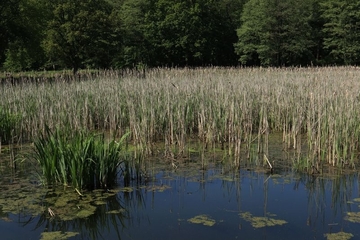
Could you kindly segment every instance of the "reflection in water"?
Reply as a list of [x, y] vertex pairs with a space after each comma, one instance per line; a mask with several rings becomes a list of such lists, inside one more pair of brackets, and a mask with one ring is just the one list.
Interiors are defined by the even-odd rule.
[[343, 216], [348, 212], [352, 212], [359, 207], [351, 203], [352, 199], [356, 198], [359, 193], [358, 190], [358, 174], [356, 173], [341, 175], [336, 175], [334, 172], [333, 174], [321, 177], [305, 175], [296, 182], [295, 186], [298, 188], [299, 184], [303, 184], [307, 188], [308, 210], [308, 215], [307, 224], [314, 229], [321, 227], [328, 230], [328, 232], [333, 232], [334, 229], [339, 229], [341, 230], [346, 227], [349, 223], [345, 221]]
[[[235, 170], [209, 165], [205, 171], [202, 166], [188, 164], [175, 169], [164, 166], [152, 166], [141, 180], [127, 182], [117, 190], [115, 195], [108, 196], [106, 192], [94, 194], [89, 204], [96, 206], [96, 211], [87, 217], [64, 220], [57, 216], [50, 218], [45, 209], [50, 207], [60, 214], [60, 207], [64, 208], [68, 206], [48, 200], [59, 196], [51, 192], [45, 194], [41, 203], [43, 208], [42, 214], [33, 216], [26, 211], [9, 213], [4, 211], [6, 203], [0, 200], [0, 230], [16, 229], [16, 232], [6, 232], [7, 236], [16, 237], [26, 235], [38, 239], [42, 232], [77, 232], [80, 233], [70, 239], [225, 239], [324, 239], [325, 234], [343, 232], [348, 232], [359, 238], [360, 231], [353, 222], [346, 220], [347, 212], [359, 211], [358, 203], [353, 200], [359, 196], [358, 173], [338, 175], [334, 173], [320, 176], [301, 174], [287, 171], [272, 175], [262, 170]], [[73, 204], [82, 208], [86, 198], [77, 196], [76, 200], [67, 201], [67, 205]], [[95, 199], [101, 195], [108, 198]]]

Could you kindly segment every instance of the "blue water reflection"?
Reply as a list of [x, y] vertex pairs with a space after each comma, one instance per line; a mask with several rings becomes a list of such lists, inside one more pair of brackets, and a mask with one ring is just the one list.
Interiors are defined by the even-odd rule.
[[[359, 178], [357, 173], [339, 175], [315, 176], [290, 172], [278, 174], [271, 174], [261, 171], [254, 171], [238, 170], [225, 172], [221, 169], [202, 170], [190, 169], [173, 171], [160, 170], [144, 183], [131, 183], [131, 191], [120, 192], [109, 200], [106, 206], [100, 206], [96, 214], [84, 220], [69, 221], [66, 223], [39, 216], [32, 219], [25, 224], [26, 216], [16, 215], [7, 215], [11, 222], [0, 220], [0, 231], [5, 234], [3, 239], [38, 239], [42, 231], [77, 231], [81, 233], [73, 239], [187, 239], [325, 239], [324, 234], [342, 231], [352, 233], [355, 239], [360, 238], [360, 230], [358, 223], [353, 223], [345, 219], [348, 212], [352, 211], [359, 212], [359, 203], [355, 201], [359, 196]], [[267, 217], [287, 221], [285, 225], [257, 228], [253, 227], [251, 222], [245, 220], [238, 214], [248, 212], [257, 217]], [[188, 219], [204, 214], [217, 222], [212, 226], [190, 223]], [[106, 211], [120, 209], [126, 209], [121, 214], [106, 214]]]
[[[196, 177], [177, 176], [169, 180], [163, 180], [164, 173], [157, 174], [158, 184], [167, 184], [172, 188], [164, 192], [144, 192], [145, 203], [143, 208], [131, 211], [131, 219], [139, 219], [136, 223], [131, 223], [126, 231], [126, 239], [143, 239], [147, 237], [154, 239], [288, 239], [323, 239], [326, 233], [343, 231], [350, 232], [355, 236], [359, 236], [359, 231], [356, 224], [344, 220], [347, 211], [359, 211], [356, 203], [349, 202], [358, 196], [358, 174], [327, 177], [325, 178], [291, 173], [280, 176], [246, 171], [241, 171], [230, 178], [215, 171], [208, 171]], [[239, 216], [240, 212], [249, 212], [254, 216], [266, 216], [270, 214], [277, 214], [275, 218], [287, 221], [285, 225], [272, 227], [256, 228]], [[215, 225], [211, 227], [190, 223], [186, 220], [200, 214], [206, 214], [216, 221]], [[224, 176], [227, 180], [221, 180]]]

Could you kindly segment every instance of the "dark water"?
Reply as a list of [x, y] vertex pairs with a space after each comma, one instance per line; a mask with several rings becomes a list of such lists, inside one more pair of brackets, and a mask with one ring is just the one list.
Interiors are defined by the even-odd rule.
[[[15, 214], [4, 211], [4, 206], [0, 207], [0, 239], [40, 239], [43, 232], [59, 231], [66, 232], [78, 232], [79, 234], [68, 239], [215, 239], [326, 239], [325, 234], [330, 233], [344, 232], [353, 234], [353, 239], [360, 239], [360, 232], [359, 223], [353, 223], [346, 217], [351, 212], [359, 212], [359, 177], [357, 173], [343, 174], [328, 174], [324, 176], [314, 176], [286, 171], [276, 174], [272, 174], [259, 170], [226, 170], [215, 166], [203, 171], [191, 166], [175, 169], [169, 168], [155, 168], [149, 178], [139, 184], [133, 181], [131, 186], [120, 191], [106, 200], [106, 204], [98, 205], [94, 214], [86, 218], [63, 221], [56, 217], [50, 218], [46, 211], [41, 215], [32, 216], [24, 210]], [[188, 220], [200, 215], [205, 215], [210, 221], [210, 226], [199, 223], [193, 223]], [[257, 220], [261, 219], [266, 226], [259, 227]], [[53, 206], [53, 211], [60, 210]], [[276, 225], [280, 219], [281, 225]], [[272, 222], [276, 226], [269, 226]]]

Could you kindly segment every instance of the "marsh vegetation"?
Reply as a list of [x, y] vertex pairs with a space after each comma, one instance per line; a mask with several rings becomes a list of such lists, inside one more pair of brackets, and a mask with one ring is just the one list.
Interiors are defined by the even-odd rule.
[[[12, 221], [11, 214], [26, 214], [38, 219], [36, 226], [51, 225], [53, 232], [61, 237], [82, 236], [91, 229], [92, 239], [98, 239], [97, 224], [112, 225], [111, 232], [120, 235], [117, 227], [134, 223], [130, 211], [137, 212], [144, 205], [152, 205], [162, 195], [173, 204], [172, 196], [178, 194], [180, 199], [191, 199], [201, 191], [203, 200], [207, 194], [217, 196], [218, 190], [205, 191], [210, 183], [219, 183], [229, 197], [235, 194], [237, 204], [249, 201], [250, 195], [240, 196], [241, 186], [254, 177], [264, 190], [263, 202], [253, 199], [252, 204], [263, 207], [263, 212], [259, 212], [256, 207], [249, 209], [236, 206], [217, 212], [204, 206], [200, 212], [191, 208], [185, 215], [173, 217], [173, 226], [182, 225], [189, 229], [199, 227], [214, 228], [231, 227], [291, 229], [295, 220], [279, 209], [267, 209], [270, 186], [294, 184], [291, 189], [297, 190], [303, 185], [308, 195], [309, 216], [301, 216], [310, 227], [325, 207], [325, 193], [332, 195], [332, 205], [340, 205], [336, 224], [341, 223], [341, 227], [324, 228], [320, 236], [329, 238], [357, 233], [347, 226], [358, 222], [357, 202], [352, 175], [338, 176], [338, 170], [356, 175], [359, 153], [360, 128], [359, 123], [359, 71], [356, 67], [330, 68], [245, 68], [153, 69], [145, 71], [90, 71], [81, 75], [56, 75], [50, 78], [24, 78], [2, 83], [0, 91], [1, 136], [0, 173], [9, 168], [12, 176], [3, 179], [0, 209], [4, 221]], [[284, 172], [292, 174], [306, 172], [300, 177], [285, 178]], [[222, 218], [218, 213], [235, 212], [234, 216]], [[32, 178], [17, 178], [19, 171]], [[41, 182], [51, 188], [38, 187]], [[173, 213], [172, 205], [165, 214]], [[184, 189], [195, 184], [200, 187]], [[53, 236], [45, 232], [41, 237]]]
[[144, 156], [163, 154], [170, 159], [174, 166], [193, 153], [191, 146], [194, 142], [202, 145], [198, 152], [222, 150], [229, 165], [238, 167], [256, 155], [267, 165], [273, 167], [269, 146], [272, 134], [281, 134], [283, 142], [283, 151], [290, 153], [293, 166], [314, 173], [321, 173], [323, 165], [354, 168], [358, 159], [360, 133], [359, 120], [359, 111], [360, 84], [357, 77], [359, 70], [354, 67], [339, 68], [330, 67], [326, 68], [290, 68], [286, 69], [266, 68], [246, 68], [152, 69], [147, 71], [145, 76], [132, 71], [107, 71], [89, 72], [88, 77], [80, 81], [75, 77], [73, 81], [56, 79], [33, 82], [21, 81], [16, 84], [4, 84], [0, 90], [1, 109], [6, 109], [8, 116], [17, 116], [16, 123], [12, 129], [7, 131], [7, 137], [11, 131], [12, 141], [22, 142], [39, 140], [47, 127], [79, 131], [102, 132], [118, 138], [129, 132], [128, 143]]
[[112, 187], [115, 185], [120, 173], [125, 173], [127, 169], [121, 169], [129, 159], [124, 150], [124, 140], [128, 134], [125, 134], [118, 142], [114, 140], [106, 140], [104, 134], [91, 133], [84, 131], [74, 132], [70, 132], [66, 129], [62, 130], [57, 129], [52, 131], [45, 125], [45, 133], [42, 133], [34, 142], [34, 150], [24, 157], [33, 158], [39, 165], [42, 171], [43, 178], [46, 184], [53, 185], [60, 183], [66, 186], [70, 185], [78, 189], [86, 188], [91, 189]]

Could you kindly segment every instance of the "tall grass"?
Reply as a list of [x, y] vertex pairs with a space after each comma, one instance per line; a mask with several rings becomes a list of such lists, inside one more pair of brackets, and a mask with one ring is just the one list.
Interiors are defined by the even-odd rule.
[[69, 131], [62, 131], [58, 129], [52, 131], [46, 126], [46, 131], [39, 136], [34, 142], [34, 152], [28, 155], [38, 162], [42, 171], [42, 176], [47, 184], [52, 185], [60, 183], [66, 185], [70, 185], [76, 188], [87, 188], [89, 189], [110, 187], [115, 184], [119, 174], [120, 166], [125, 160], [123, 149], [123, 142], [127, 135], [124, 135], [118, 143], [114, 140], [107, 142], [103, 134], [97, 134], [81, 131], [73, 133]]
[[7, 144], [12, 143], [15, 141], [16, 135], [16, 128], [17, 128], [21, 118], [19, 114], [15, 114], [10, 111], [10, 110], [5, 108], [0, 105], [0, 151], [1, 149], [1, 144]]
[[295, 149], [294, 164], [303, 166], [308, 169], [319, 169], [324, 163], [336, 166], [354, 165], [358, 157], [360, 133], [360, 94], [359, 69], [354, 67], [329, 67], [325, 68], [291, 68], [286, 69], [262, 68], [245, 68], [153, 69], [148, 71], [145, 78], [129, 72], [106, 71], [90, 74], [86, 81], [63, 81], [60, 77], [57, 81], [3, 85], [0, 91], [0, 101], [12, 111], [20, 113], [24, 116], [21, 121], [21, 136], [30, 140], [43, 130], [46, 124], [52, 129], [65, 126], [73, 129], [104, 130], [115, 136], [120, 136], [129, 130], [132, 143], [136, 145], [146, 154], [155, 154], [158, 150], [154, 143], [162, 142], [165, 155], [178, 160], [178, 156], [185, 155], [188, 144], [192, 141], [199, 141], [208, 149], [220, 147], [224, 149], [234, 165], [238, 166], [253, 154], [252, 146], [256, 144], [258, 153], [269, 155], [269, 135], [274, 132], [282, 132], [285, 150]]

